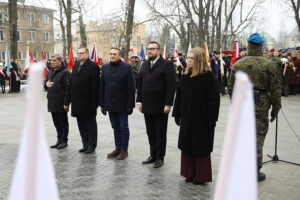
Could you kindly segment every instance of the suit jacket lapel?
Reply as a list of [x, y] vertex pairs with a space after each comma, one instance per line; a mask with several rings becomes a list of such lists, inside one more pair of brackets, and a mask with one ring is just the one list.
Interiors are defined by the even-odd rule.
[[[161, 56], [155, 63], [151, 69], [149, 70], [152, 70], [163, 62], [163, 60]], [[150, 66], [150, 60], [149, 62], [149, 68]]]
[[80, 71], [78, 71], [78, 69], [80, 65], [80, 62], [78, 65], [76, 69], [77, 71], [77, 75], [81, 73], [82, 71], [86, 70], [86, 69], [88, 66], [89, 60], [86, 60], [81, 67]]

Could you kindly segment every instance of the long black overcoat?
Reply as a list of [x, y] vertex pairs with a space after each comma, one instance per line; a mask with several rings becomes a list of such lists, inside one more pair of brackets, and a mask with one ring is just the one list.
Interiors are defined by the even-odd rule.
[[173, 117], [179, 117], [181, 120], [179, 135], [178, 148], [184, 152], [190, 153], [196, 155], [209, 155], [213, 150], [214, 134], [215, 124], [218, 119], [220, 99], [218, 83], [213, 72], [209, 71], [195, 77], [190, 78], [190, 75], [183, 75], [179, 83], [177, 90], [173, 112]]
[[89, 59], [87, 59], [82, 66], [80, 71], [78, 71], [79, 65], [81, 63], [77, 62], [74, 66], [71, 75], [71, 115], [74, 117], [92, 117], [96, 116], [97, 112], [99, 93], [100, 71], [98, 66], [93, 62]]

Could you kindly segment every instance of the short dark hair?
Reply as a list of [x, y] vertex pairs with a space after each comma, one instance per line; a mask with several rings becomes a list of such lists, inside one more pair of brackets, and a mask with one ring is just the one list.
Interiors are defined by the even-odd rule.
[[159, 47], [157, 48], [160, 49], [160, 44], [159, 43], [155, 41], [152, 41], [148, 43], [151, 44], [155, 44]]
[[263, 45], [260, 45], [252, 42], [248, 42], [248, 47], [251, 49], [261, 49]]
[[88, 54], [89, 53], [89, 49], [85, 47], [79, 47], [79, 49], [85, 49], [85, 52]]
[[121, 55], [122, 51], [120, 48], [115, 47], [111, 47], [110, 50], [115, 49], [113, 50], [118, 50], [119, 51], [119, 55]]

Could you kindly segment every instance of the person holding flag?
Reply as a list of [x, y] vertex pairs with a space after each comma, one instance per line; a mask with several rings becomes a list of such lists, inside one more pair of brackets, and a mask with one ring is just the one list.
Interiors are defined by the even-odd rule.
[[254, 91], [256, 123], [257, 149], [257, 163], [258, 173], [257, 180], [262, 182], [266, 178], [264, 173], [260, 172], [262, 165], [262, 154], [264, 141], [268, 130], [269, 118], [268, 120], [269, 110], [272, 105], [271, 117], [270, 122], [273, 122], [277, 116], [280, 110], [281, 106], [281, 91], [279, 79], [277, 77], [277, 71], [276, 67], [273, 62], [268, 60], [263, 57], [263, 50], [264, 40], [262, 36], [258, 33], [253, 33], [248, 39], [248, 55], [234, 64], [228, 84], [229, 87], [228, 90], [230, 97], [232, 93], [235, 80], [235, 74], [239, 71], [245, 72], [249, 77], [253, 85]]

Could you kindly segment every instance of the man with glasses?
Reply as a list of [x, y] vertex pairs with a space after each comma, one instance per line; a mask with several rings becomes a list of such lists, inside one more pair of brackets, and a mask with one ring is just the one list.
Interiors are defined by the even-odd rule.
[[93, 62], [89, 58], [89, 50], [86, 48], [78, 48], [78, 62], [74, 66], [71, 75], [71, 115], [77, 118], [77, 122], [82, 140], [83, 148], [79, 150], [80, 153], [84, 153], [88, 154], [94, 152], [97, 145], [97, 124], [96, 119], [98, 103], [99, 93], [100, 71], [99, 67]]
[[146, 164], [154, 163], [153, 168], [160, 168], [164, 163], [164, 159], [166, 148], [166, 139], [168, 116], [169, 113], [173, 104], [173, 100], [175, 91], [175, 70], [171, 61], [165, 60], [160, 56], [160, 45], [156, 42], [150, 42], [147, 49], [148, 60], [144, 62], [141, 68], [140, 73], [137, 97], [138, 110], [144, 114], [146, 129], [150, 146], [150, 157], [141, 163]]

